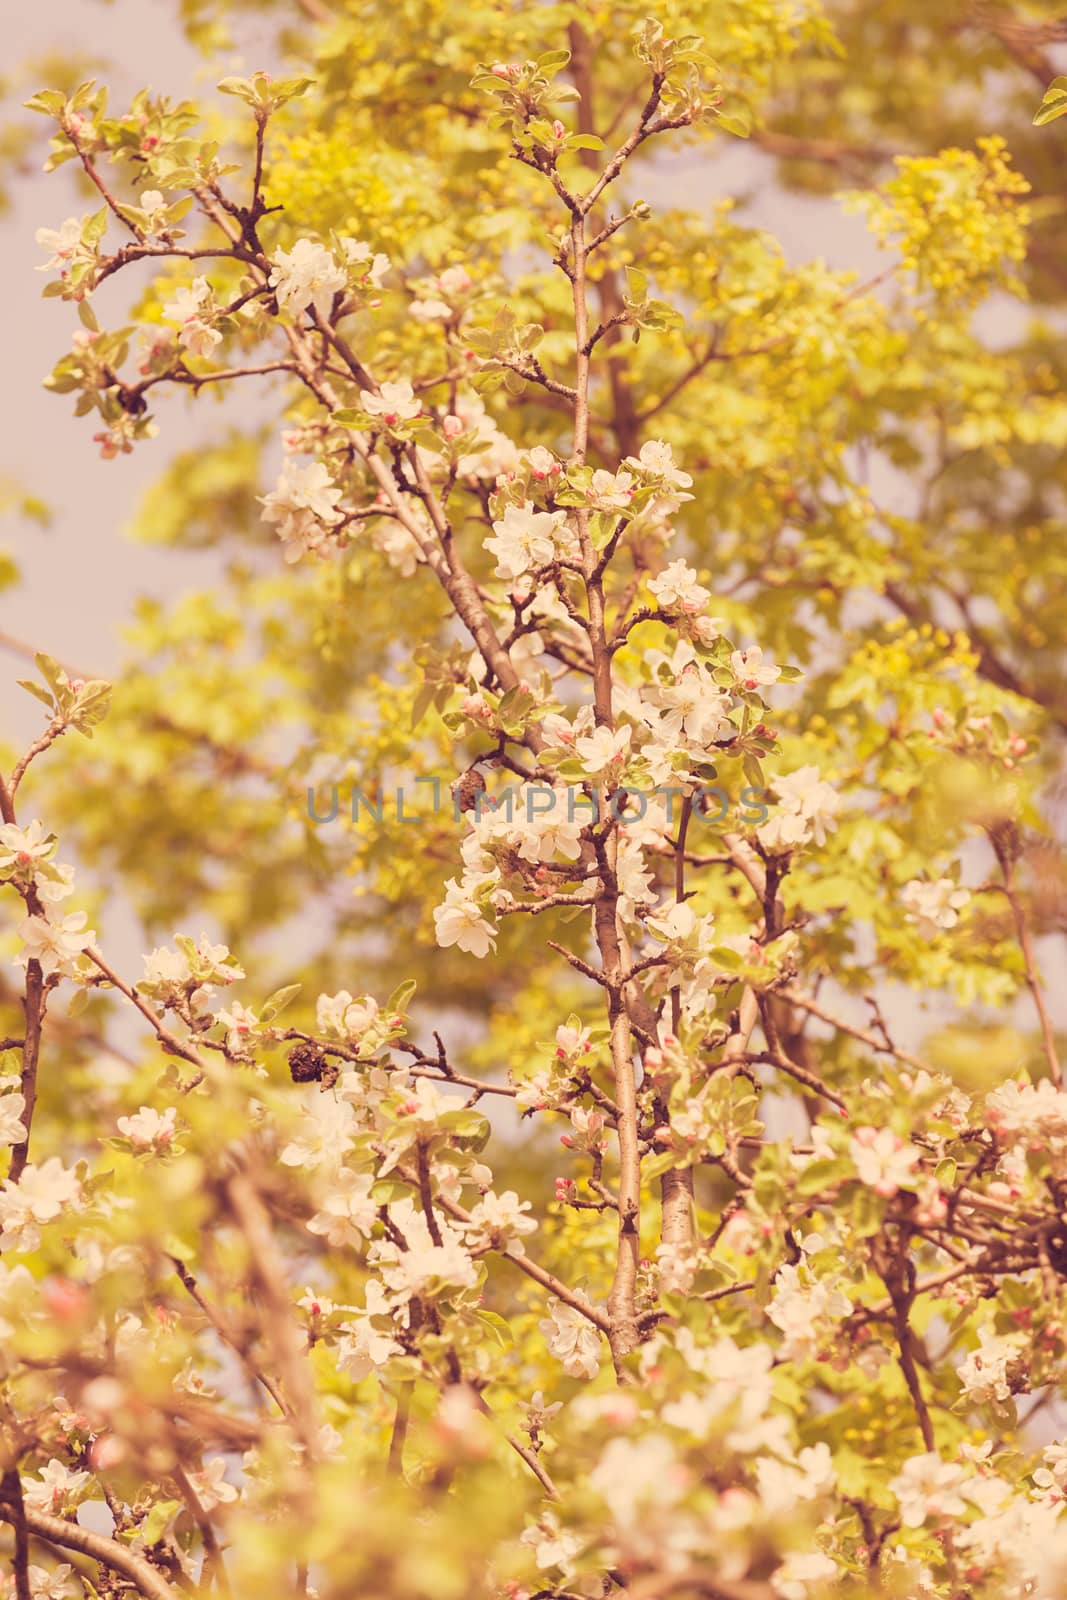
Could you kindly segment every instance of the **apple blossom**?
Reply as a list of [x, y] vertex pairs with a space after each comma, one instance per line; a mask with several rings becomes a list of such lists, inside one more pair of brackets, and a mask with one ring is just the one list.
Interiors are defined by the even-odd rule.
[[548, 1316], [538, 1324], [539, 1330], [545, 1338], [549, 1353], [558, 1360], [569, 1375], [594, 1378], [599, 1370], [601, 1349], [601, 1337], [595, 1327], [580, 1311], [551, 1297], [547, 1304]]
[[95, 941], [95, 930], [86, 930], [87, 914], [82, 912], [70, 914], [58, 921], [52, 921], [40, 915], [27, 916], [19, 925], [19, 935], [24, 943], [15, 963], [24, 965], [30, 961], [38, 961], [45, 977], [54, 973], [71, 976], [83, 951]]
[[27, 1506], [35, 1510], [55, 1512], [67, 1505], [90, 1482], [90, 1474], [85, 1471], [71, 1471], [60, 1460], [53, 1458], [40, 1468], [38, 1478], [23, 1479], [23, 1498]]
[[508, 580], [514, 580], [528, 571], [546, 567], [556, 558], [560, 532], [567, 519], [564, 512], [538, 512], [531, 504], [522, 506], [508, 506], [502, 518], [493, 522], [494, 537], [485, 539], [485, 547], [497, 558], [496, 576]]
[[369, 415], [382, 418], [386, 425], [391, 427], [397, 423], [412, 420], [420, 415], [422, 408], [421, 403], [415, 395], [412, 385], [408, 380], [383, 382], [377, 395], [365, 389], [360, 394], [360, 404]]
[[161, 1113], [150, 1107], [142, 1105], [136, 1114], [118, 1118], [116, 1125], [120, 1134], [131, 1142], [134, 1149], [160, 1151], [170, 1146], [175, 1136], [176, 1109], [172, 1106], [168, 1107]]
[[933, 937], [940, 931], [954, 927], [959, 919], [959, 912], [971, 899], [970, 893], [947, 877], [929, 883], [915, 878], [906, 884], [902, 892], [902, 900], [907, 909], [908, 919], [916, 923], [920, 932], [927, 937]]
[[434, 910], [434, 918], [437, 942], [443, 949], [452, 945], [479, 958], [484, 958], [495, 945], [496, 935], [492, 926], [483, 916], [480, 906], [455, 879], [450, 879], [446, 885], [446, 901]]
[[309, 1232], [325, 1238], [327, 1243], [338, 1248], [355, 1246], [368, 1239], [378, 1214], [377, 1204], [371, 1197], [373, 1177], [342, 1168], [335, 1175], [320, 1202], [320, 1208], [307, 1224]]
[[884, 1197], [892, 1198], [901, 1187], [911, 1188], [915, 1186], [916, 1172], [920, 1152], [887, 1128], [861, 1127], [850, 1140], [849, 1153], [855, 1165], [859, 1180]]
[[960, 1466], [945, 1461], [933, 1451], [907, 1458], [900, 1471], [889, 1483], [889, 1490], [897, 1499], [903, 1524], [908, 1528], [919, 1528], [927, 1519], [952, 1517], [962, 1513], [966, 1506], [960, 1492], [966, 1475]]
[[275, 290], [280, 308], [297, 317], [311, 307], [322, 319], [328, 315], [335, 295], [347, 287], [347, 275], [324, 245], [306, 238], [297, 239], [290, 251], [277, 250], [269, 279], [270, 286]]

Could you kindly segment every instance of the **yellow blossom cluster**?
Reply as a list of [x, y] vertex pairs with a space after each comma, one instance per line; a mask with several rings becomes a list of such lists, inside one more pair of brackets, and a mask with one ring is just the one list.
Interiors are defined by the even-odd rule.
[[1019, 197], [1029, 192], [1028, 180], [1012, 168], [1004, 140], [993, 136], [978, 138], [975, 151], [949, 147], [932, 158], [897, 157], [898, 174], [876, 193], [853, 196], [852, 207], [865, 214], [880, 243], [901, 249], [903, 269], [915, 275], [917, 289], [931, 291], [942, 309], [972, 306], [997, 286], [1020, 290], [1014, 266], [1025, 258], [1028, 210]]

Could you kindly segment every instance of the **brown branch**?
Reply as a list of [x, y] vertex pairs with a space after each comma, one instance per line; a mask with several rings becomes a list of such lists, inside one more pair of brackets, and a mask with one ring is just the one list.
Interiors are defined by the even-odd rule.
[[[32, 1533], [54, 1545], [86, 1555], [124, 1577], [136, 1587], [145, 1600], [180, 1600], [179, 1593], [148, 1561], [114, 1540], [92, 1532], [77, 1523], [27, 1507], [25, 1511], [26, 1528]], [[5, 1505], [0, 1505], [0, 1514], [11, 1522], [13, 1514]]]

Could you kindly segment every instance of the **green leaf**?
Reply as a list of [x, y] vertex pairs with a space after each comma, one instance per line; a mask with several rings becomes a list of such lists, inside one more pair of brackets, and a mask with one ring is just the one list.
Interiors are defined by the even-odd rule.
[[258, 98], [250, 81], [236, 76], [228, 76], [218, 82], [216, 86], [219, 93], [235, 96], [240, 98], [250, 105], [258, 104]]
[[264, 1004], [261, 1013], [261, 1020], [264, 1024], [270, 1021], [286, 1008], [301, 990], [302, 985], [298, 983], [280, 988], [271, 995]]
[[1033, 125], [1042, 126], [1067, 112], [1067, 77], [1059, 76], [1052, 81], [1045, 93], [1040, 107], [1033, 120]]
[[177, 1500], [161, 1500], [154, 1505], [146, 1517], [130, 1532], [134, 1534], [147, 1546], [154, 1545], [162, 1538], [172, 1520], [184, 1509], [184, 1502]]
[[417, 982], [412, 979], [404, 982], [397, 986], [388, 999], [385, 1009], [388, 1016], [404, 1014], [417, 988]]
[[850, 1162], [842, 1157], [813, 1160], [805, 1166], [796, 1180], [795, 1189], [799, 1196], [809, 1196], [842, 1182], [854, 1176], [854, 1170]]
[[37, 699], [51, 711], [55, 710], [55, 703], [52, 697], [38, 685], [28, 680], [17, 680], [18, 686], [23, 688]]
[[726, 113], [719, 112], [717, 118], [719, 125], [726, 131], [741, 139], [748, 139], [751, 134], [751, 120], [746, 114]]
[[25, 108], [42, 114], [58, 117], [63, 110], [67, 99], [61, 91], [45, 89], [36, 93], [23, 103]]

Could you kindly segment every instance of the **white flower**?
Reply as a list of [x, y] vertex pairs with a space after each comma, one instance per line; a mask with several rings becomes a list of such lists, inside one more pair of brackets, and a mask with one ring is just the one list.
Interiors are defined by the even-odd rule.
[[361, 408], [370, 415], [382, 417], [387, 425], [392, 426], [398, 421], [412, 420], [420, 415], [422, 408], [421, 403], [415, 395], [411, 384], [407, 379], [381, 383], [378, 396], [367, 390], [360, 391]]
[[339, 1166], [342, 1156], [350, 1147], [355, 1131], [355, 1114], [349, 1102], [334, 1099], [330, 1094], [316, 1091], [313, 1099], [305, 1107], [296, 1137], [282, 1148], [279, 1159], [286, 1165], [312, 1170], [322, 1166], [333, 1169]]
[[209, 358], [222, 339], [222, 335], [216, 330], [198, 319], [193, 319], [185, 323], [179, 336], [179, 343], [190, 351], [192, 355], [203, 358]]
[[23, 948], [16, 960], [16, 965], [25, 965], [31, 960], [38, 960], [44, 977], [56, 972], [66, 975], [73, 973], [78, 957], [96, 939], [95, 930], [85, 930], [87, 915], [83, 912], [70, 914], [55, 924], [38, 915], [27, 917], [20, 923], [19, 934], [23, 941]]
[[285, 464], [275, 489], [260, 499], [265, 508], [263, 520], [274, 523], [284, 521], [285, 517], [305, 510], [322, 523], [333, 524], [343, 519], [343, 513], [337, 509], [343, 493], [334, 482], [325, 464], [315, 461], [303, 467], [291, 461]]
[[519, 1543], [532, 1549], [537, 1567], [541, 1571], [557, 1566], [566, 1576], [574, 1560], [582, 1548], [583, 1540], [577, 1533], [561, 1528], [555, 1512], [547, 1511], [536, 1525], [525, 1529]]
[[437, 945], [443, 949], [454, 945], [480, 959], [485, 957], [495, 945], [496, 933], [491, 924], [483, 917], [479, 905], [455, 879], [449, 879], [446, 885], [446, 898], [444, 903], [434, 909], [435, 932]]
[[346, 266], [358, 276], [361, 287], [381, 288], [383, 279], [391, 264], [388, 256], [382, 253], [373, 251], [371, 246], [365, 242], [344, 238], [340, 242]]
[[971, 897], [969, 891], [958, 886], [952, 879], [943, 878], [933, 882], [915, 879], [904, 885], [901, 898], [908, 911], [908, 920], [917, 924], [920, 933], [927, 937], [934, 937], [939, 930], [948, 930], [957, 924], [959, 910], [968, 903]]
[[347, 991], [342, 990], [332, 997], [324, 994], [318, 997], [316, 1011], [318, 1032], [349, 1041], [357, 1041], [376, 1026], [380, 1014], [377, 1002], [371, 996], [363, 996], [356, 999]]
[[29, 1509], [51, 1513], [58, 1511], [89, 1482], [90, 1474], [86, 1471], [70, 1471], [59, 1459], [53, 1458], [40, 1470], [38, 1479], [31, 1478], [23, 1479], [23, 1499]]
[[175, 291], [173, 299], [163, 306], [163, 317], [182, 324], [178, 342], [193, 355], [207, 357], [221, 341], [221, 335], [205, 319], [205, 313], [214, 316], [214, 311], [211, 307], [212, 291], [205, 277], [201, 276], [195, 279], [191, 287], [180, 287]]
[[832, 1332], [834, 1323], [846, 1317], [852, 1309], [851, 1302], [843, 1292], [821, 1279], [812, 1277], [805, 1267], [803, 1276], [796, 1265], [788, 1263], [780, 1268], [775, 1279], [774, 1294], [765, 1314], [786, 1335], [781, 1354], [788, 1360], [804, 1360], [815, 1354], [822, 1339]]
[[52, 253], [50, 260], [36, 269], [40, 271], [50, 271], [57, 267], [66, 269], [81, 248], [82, 224], [78, 218], [70, 217], [63, 222], [58, 230], [43, 227], [36, 230], [35, 239], [37, 243]]
[[54, 835], [46, 833], [40, 820], [34, 819], [23, 829], [14, 824], [0, 824], [0, 872], [6, 873], [14, 869], [32, 868], [36, 862], [48, 859], [56, 849], [56, 840]]
[[370, 1197], [374, 1181], [372, 1175], [356, 1173], [347, 1168], [342, 1168], [322, 1200], [319, 1211], [307, 1222], [308, 1231], [323, 1237], [334, 1247], [356, 1246], [369, 1237], [378, 1213], [378, 1203]]
[[55, 862], [50, 862], [40, 870], [35, 879], [35, 885], [39, 899], [46, 904], [54, 904], [68, 897], [74, 890], [74, 869], [71, 865]]
[[596, 469], [592, 476], [589, 498], [601, 510], [627, 510], [634, 495], [634, 476], [624, 470], [614, 474], [604, 469]]
[[991, 1125], [1002, 1135], [1011, 1139], [1042, 1138], [1057, 1146], [1067, 1139], [1067, 1093], [1059, 1089], [1047, 1078], [1035, 1085], [1015, 1079], [1010, 1079], [988, 1095], [986, 1101], [986, 1115]]
[[654, 1434], [640, 1439], [614, 1438], [607, 1443], [589, 1477], [589, 1484], [604, 1500], [620, 1530], [632, 1531], [642, 1516], [652, 1509], [673, 1506], [686, 1490], [689, 1475], [678, 1457], [674, 1445], [667, 1436]]
[[887, 1128], [861, 1127], [850, 1140], [849, 1153], [856, 1166], [859, 1180], [883, 1197], [890, 1198], [901, 1188], [914, 1188], [919, 1152]]
[[416, 299], [411, 302], [409, 312], [413, 319], [424, 322], [447, 320], [452, 314], [452, 309], [447, 302], [437, 299], [420, 300]]
[[39, 1225], [57, 1218], [65, 1206], [74, 1204], [80, 1196], [80, 1186], [75, 1173], [64, 1168], [58, 1157], [51, 1157], [39, 1166], [31, 1163], [26, 1166], [17, 1183], [6, 1179], [0, 1191], [0, 1249], [33, 1250], [40, 1242]]
[[[657, 679], [642, 691], [638, 713], [652, 732], [657, 745], [669, 754], [669, 747], [682, 743], [691, 755], [703, 754], [716, 742], [730, 739], [737, 733], [729, 719], [731, 699], [715, 682], [710, 672], [699, 659], [692, 644], [683, 638], [669, 657], [659, 652], [650, 653], [649, 663], [657, 672]], [[664, 677], [664, 668], [670, 676]]]
[[324, 464], [316, 461], [302, 467], [287, 460], [274, 490], [261, 498], [263, 521], [277, 526], [278, 535], [285, 545], [285, 559], [290, 564], [309, 552], [319, 553], [328, 540], [330, 530], [344, 520], [344, 510], [338, 507], [344, 493], [334, 482]]
[[188, 957], [184, 952], [163, 947], [143, 956], [145, 971], [145, 985], [154, 987], [171, 985], [182, 986], [191, 979], [192, 975]]
[[199, 275], [190, 286], [182, 286], [175, 290], [172, 299], [163, 305], [162, 314], [168, 320], [183, 323], [200, 319], [201, 312], [213, 296], [207, 278]]
[[520, 1236], [535, 1231], [538, 1225], [536, 1219], [523, 1215], [532, 1209], [529, 1202], [521, 1201], [515, 1192], [508, 1190], [499, 1195], [491, 1191], [483, 1195], [472, 1211], [469, 1224], [465, 1225], [467, 1242], [471, 1248], [492, 1246], [497, 1249], [507, 1249], [514, 1255], [522, 1255], [524, 1251]]
[[472, 1288], [477, 1282], [477, 1270], [459, 1232], [442, 1217], [437, 1218], [437, 1229], [441, 1242], [435, 1243], [423, 1213], [410, 1202], [402, 1201], [391, 1206], [390, 1215], [408, 1247], [402, 1250], [392, 1239], [377, 1240], [371, 1247], [368, 1260], [379, 1267], [384, 1284], [404, 1302], [412, 1297], [454, 1293], [457, 1289]]
[[601, 1343], [599, 1331], [585, 1316], [567, 1304], [551, 1298], [547, 1305], [548, 1316], [539, 1322], [539, 1330], [545, 1337], [549, 1353], [563, 1364], [564, 1369], [570, 1376], [594, 1378], [599, 1370]]
[[485, 548], [498, 559], [494, 575], [512, 582], [528, 571], [546, 567], [556, 556], [559, 531], [566, 520], [566, 512], [543, 513], [528, 503], [521, 506], [508, 506], [503, 517], [492, 523], [495, 536], [485, 539]]
[[964, 1395], [975, 1404], [987, 1404], [994, 1400], [1005, 1401], [1018, 1390], [1019, 1384], [1012, 1380], [1024, 1377], [1024, 1360], [1020, 1342], [1016, 1336], [997, 1336], [989, 1326], [979, 1329], [979, 1348], [967, 1354], [957, 1371]]
[[596, 777], [607, 771], [618, 760], [624, 758], [630, 747], [631, 731], [628, 725], [614, 731], [605, 726], [600, 726], [590, 733], [575, 739], [574, 749], [590, 777]]
[[168, 1147], [174, 1138], [176, 1111], [174, 1107], [168, 1107], [162, 1114], [150, 1107], [142, 1105], [136, 1114], [118, 1118], [116, 1125], [120, 1133], [131, 1142], [135, 1149], [159, 1151]]
[[66, 1600], [82, 1591], [80, 1585], [74, 1588], [74, 1569], [69, 1563], [62, 1563], [49, 1571], [34, 1564], [28, 1566], [28, 1575], [32, 1600]]
[[512, 440], [498, 428], [492, 416], [488, 413], [480, 396], [474, 395], [469, 397], [458, 395], [453, 410], [463, 423], [465, 432], [474, 432], [479, 439], [481, 447], [462, 457], [456, 462], [456, 470], [460, 477], [492, 481], [515, 470], [520, 454]]
[[155, 190], [144, 190], [139, 197], [139, 207], [146, 215], [148, 232], [153, 232], [162, 226], [165, 219], [161, 214], [167, 210], [167, 202], [162, 192]]
[[23, 1143], [26, 1137], [26, 1128], [23, 1119], [25, 1111], [25, 1100], [21, 1092], [0, 1096], [0, 1146], [13, 1146]]
[[683, 560], [674, 560], [657, 577], [650, 580], [649, 588], [661, 608], [666, 611], [677, 609], [693, 612], [700, 611], [710, 598], [710, 592], [698, 583], [696, 572]]
[[337, 1308], [335, 1302], [327, 1296], [308, 1287], [297, 1301], [297, 1305], [307, 1313], [310, 1318], [321, 1318], [330, 1316]]
[[902, 1524], [908, 1528], [918, 1528], [930, 1517], [958, 1516], [966, 1507], [959, 1490], [965, 1479], [965, 1472], [957, 1465], [943, 1461], [937, 1453], [925, 1453], [908, 1459], [888, 1486], [899, 1502]]
[[638, 457], [626, 458], [626, 465], [660, 479], [668, 488], [688, 488], [692, 483], [692, 477], [677, 467], [673, 460], [672, 447], [666, 442], [649, 440], [642, 446]]
[[557, 1028], [555, 1036], [558, 1054], [565, 1057], [586, 1053], [590, 1047], [590, 1031], [588, 1027], [563, 1023]]
[[373, 1318], [391, 1318], [391, 1309], [384, 1288], [378, 1281], [372, 1279], [367, 1282], [365, 1292], [365, 1309], [356, 1311], [356, 1319], [341, 1326], [342, 1337], [337, 1346], [338, 1365], [356, 1381], [360, 1381], [373, 1370], [383, 1367], [392, 1355], [403, 1354], [403, 1348], [390, 1333], [374, 1326]]
[[756, 1474], [761, 1503], [767, 1515], [775, 1516], [793, 1509], [799, 1502], [813, 1500], [832, 1491], [835, 1484], [832, 1457], [827, 1443], [821, 1442], [815, 1446], [801, 1449], [795, 1461], [783, 1462], [769, 1456], [760, 1458], [756, 1464]]
[[466, 269], [458, 264], [441, 271], [436, 280], [436, 285], [443, 295], [454, 297], [467, 293], [472, 288], [472, 280]]
[[771, 1577], [771, 1587], [782, 1600], [808, 1600], [813, 1585], [822, 1587], [840, 1576], [834, 1560], [819, 1552], [790, 1554]]
[[248, 1035], [253, 1032], [259, 1022], [256, 1013], [235, 1000], [228, 1009], [220, 1009], [215, 1016], [215, 1021], [226, 1028], [225, 1048], [230, 1055], [235, 1057], [242, 1056], [249, 1057], [249, 1044]]
[[269, 280], [270, 286], [276, 291], [279, 307], [297, 316], [311, 305], [322, 319], [328, 318], [334, 295], [347, 287], [347, 276], [323, 244], [304, 238], [297, 241], [290, 252], [279, 250]]
[[740, 685], [746, 689], [750, 690], [775, 684], [781, 673], [781, 668], [771, 660], [764, 661], [762, 647], [752, 646], [743, 651], [732, 651], [730, 658], [730, 665], [738, 679]]
[[238, 1489], [224, 1480], [227, 1463], [223, 1457], [215, 1457], [205, 1462], [202, 1470], [188, 1473], [188, 1480], [203, 1510], [209, 1512], [216, 1509], [218, 1505], [235, 1501], [238, 1497]]
[[827, 831], [836, 831], [836, 819], [841, 807], [841, 798], [831, 785], [822, 779], [817, 767], [808, 764], [791, 774], [775, 778], [774, 787], [779, 799], [768, 822], [758, 829], [758, 838], [767, 848], [773, 850], [785, 849], [814, 840], [820, 846], [825, 843]]

